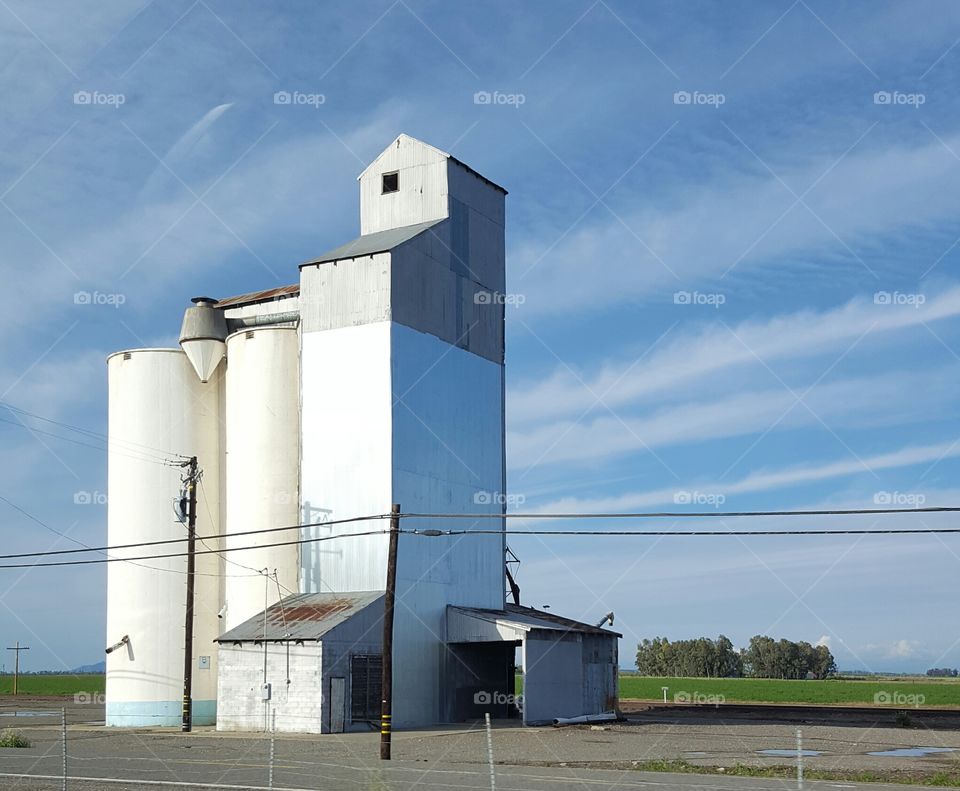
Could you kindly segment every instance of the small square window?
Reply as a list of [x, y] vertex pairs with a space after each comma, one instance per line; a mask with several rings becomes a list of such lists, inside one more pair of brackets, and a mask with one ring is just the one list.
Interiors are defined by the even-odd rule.
[[391, 173], [386, 173], [382, 175], [382, 194], [394, 193], [399, 191], [399, 172], [393, 172]]

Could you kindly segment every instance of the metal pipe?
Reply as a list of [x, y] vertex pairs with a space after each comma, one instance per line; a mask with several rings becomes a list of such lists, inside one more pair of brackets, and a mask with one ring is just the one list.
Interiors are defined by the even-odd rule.
[[567, 718], [553, 718], [553, 726], [559, 726], [598, 722], [612, 721], [616, 720], [616, 715], [613, 711], [605, 713], [589, 715], [583, 715]]
[[290, 324], [295, 324], [299, 321], [300, 315], [299, 311], [290, 311], [282, 313], [266, 314], [248, 317], [226, 318], [228, 332], [232, 333], [244, 329], [264, 326]]

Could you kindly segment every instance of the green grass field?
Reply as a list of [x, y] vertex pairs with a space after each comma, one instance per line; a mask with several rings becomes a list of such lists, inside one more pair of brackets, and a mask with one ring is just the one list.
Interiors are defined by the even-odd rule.
[[[87, 675], [21, 675], [19, 679], [19, 694], [24, 695], [53, 696], [73, 696], [78, 693], [83, 692], [94, 694], [103, 693], [105, 688], [105, 679], [104, 675], [91, 674]], [[0, 695], [11, 695], [13, 688], [13, 676], [3, 674], [0, 678]]]
[[907, 710], [916, 706], [960, 706], [960, 680], [934, 679], [929, 680], [885, 678], [866, 681], [844, 679], [816, 680], [737, 679], [669, 678], [622, 675], [620, 679], [620, 695], [622, 699], [663, 700], [662, 686], [668, 687], [667, 700], [673, 702], [676, 695], [700, 702], [717, 702], [713, 700], [703, 700], [708, 696], [723, 696], [723, 702], [732, 703], [858, 704], [871, 705], [877, 704]]

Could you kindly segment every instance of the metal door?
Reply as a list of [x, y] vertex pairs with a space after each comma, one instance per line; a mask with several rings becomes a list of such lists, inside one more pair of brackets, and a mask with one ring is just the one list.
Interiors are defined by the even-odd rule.
[[345, 678], [341, 677], [331, 677], [330, 682], [330, 724], [331, 732], [336, 733], [344, 733], [345, 717], [346, 691]]

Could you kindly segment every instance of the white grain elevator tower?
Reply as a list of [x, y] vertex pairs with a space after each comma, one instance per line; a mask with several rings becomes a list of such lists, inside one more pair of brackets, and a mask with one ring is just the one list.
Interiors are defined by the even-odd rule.
[[[331, 520], [386, 511], [397, 502], [405, 513], [490, 513], [490, 517], [441, 524], [436, 520], [403, 519], [403, 529], [450, 527], [494, 532], [480, 535], [427, 538], [400, 537], [395, 616], [393, 720], [397, 727], [443, 721], [451, 702], [443, 699], [450, 655], [444, 646], [447, 605], [499, 609], [504, 606], [504, 542], [501, 493], [504, 487], [504, 331], [502, 295], [505, 285], [505, 191], [451, 156], [409, 136], [401, 135], [359, 176], [361, 237], [301, 267], [302, 496], [307, 523], [313, 508], [325, 509]], [[388, 539], [386, 534], [306, 545], [303, 550], [318, 592], [384, 590]], [[368, 531], [369, 523], [328, 528], [321, 533]]]
[[[334, 668], [336, 657], [348, 664], [354, 646], [325, 642], [304, 686], [278, 683], [275, 699], [260, 699], [265, 651], [249, 649], [252, 641], [289, 646], [291, 626], [268, 638], [262, 609], [288, 597], [313, 595], [370, 602], [385, 589], [388, 539], [386, 532], [312, 543], [308, 540], [386, 528], [383, 522], [332, 523], [387, 512], [397, 502], [405, 513], [474, 514], [468, 519], [403, 518], [402, 528], [476, 531], [476, 535], [400, 536], [394, 635], [394, 723], [399, 727], [450, 721], [456, 708], [453, 677], [465, 667], [448, 645], [451, 607], [502, 612], [504, 602], [504, 375], [505, 191], [447, 153], [402, 134], [360, 175], [360, 237], [300, 266], [300, 283], [223, 299], [197, 298], [185, 316], [179, 349], [136, 349], [109, 357], [111, 448], [145, 447], [197, 458], [203, 471], [197, 526], [199, 536], [192, 665], [194, 723], [239, 729], [257, 727], [267, 706], [286, 707], [323, 700], [322, 728], [331, 730], [330, 681], [346, 674]], [[107, 645], [122, 644], [107, 656], [107, 724], [116, 726], [179, 725], [184, 661], [185, 557], [108, 565]], [[118, 451], [109, 461], [108, 544], [182, 540], [186, 532], [172, 511], [181, 471], [162, 464], [131, 462]], [[513, 660], [513, 641], [496, 656]], [[296, 532], [255, 534], [279, 526]]]

